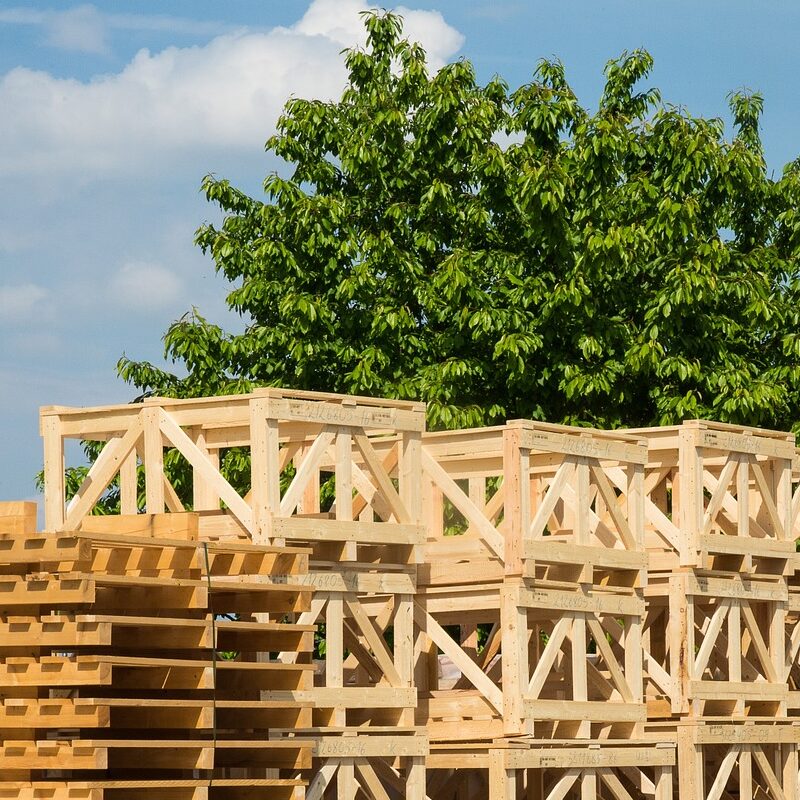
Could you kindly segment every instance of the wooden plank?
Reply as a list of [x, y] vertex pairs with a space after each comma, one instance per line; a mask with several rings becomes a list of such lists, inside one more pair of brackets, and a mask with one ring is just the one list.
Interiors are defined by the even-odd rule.
[[[61, 530], [65, 519], [65, 503], [66, 499], [65, 484], [64, 444], [62, 436], [60, 417], [40, 414], [40, 426], [44, 449], [44, 481], [45, 493], [44, 497], [45, 525], [47, 530]], [[22, 533], [34, 532], [26, 530]]]
[[304, 734], [304, 738], [311, 738], [314, 742], [313, 755], [318, 758], [361, 758], [426, 756], [429, 749], [427, 736], [422, 735], [408, 736], [372, 735], [324, 736], [318, 739]]
[[607, 700], [544, 700], [538, 698], [524, 697], [523, 702], [526, 717], [538, 720], [555, 720], [559, 722], [583, 722], [587, 721], [612, 723], [613, 722], [645, 722], [647, 718], [647, 709], [644, 704], [611, 702]]
[[338, 403], [300, 399], [280, 399], [269, 397], [269, 415], [278, 420], [291, 420], [364, 430], [423, 431], [425, 422], [424, 414], [419, 411], [393, 407], [391, 401], [378, 400], [379, 404], [385, 402], [385, 407], [368, 407], [359, 402], [355, 405], [342, 405]]
[[523, 749], [509, 748], [506, 757], [508, 768], [515, 769], [556, 769], [560, 768], [589, 769], [629, 766], [637, 767], [664, 766], [671, 766], [675, 764], [675, 748], [667, 746], [654, 746], [651, 742], [647, 745], [622, 746], [610, 745], [599, 748], [576, 744], [572, 746], [568, 744], [562, 747]]
[[197, 541], [199, 532], [199, 515], [194, 512], [173, 513], [87, 516], [81, 521], [80, 528], [82, 532], [160, 539], [172, 539]]
[[578, 591], [565, 591], [552, 589], [534, 588], [521, 588], [520, 593], [520, 603], [528, 608], [536, 608], [600, 614], [643, 615], [645, 608], [644, 601], [635, 596], [592, 594], [588, 594]]
[[619, 436], [617, 442], [602, 435], [608, 433], [582, 428], [571, 428], [565, 433], [545, 431], [539, 423], [527, 423], [528, 427], [521, 430], [520, 446], [529, 450], [562, 453], [566, 455], [630, 463], [647, 464], [647, 448], [626, 437]]
[[376, 523], [327, 519], [292, 518], [275, 518], [272, 525], [274, 536], [287, 539], [322, 542], [355, 542], [371, 544], [423, 544], [425, 540], [425, 529], [423, 525], [409, 524]]
[[602, 568], [622, 570], [644, 570], [648, 564], [647, 553], [586, 545], [578, 545], [570, 541], [559, 541], [557, 537], [545, 537], [537, 540], [529, 540], [525, 542], [524, 551], [525, 558], [544, 563], [590, 564]]

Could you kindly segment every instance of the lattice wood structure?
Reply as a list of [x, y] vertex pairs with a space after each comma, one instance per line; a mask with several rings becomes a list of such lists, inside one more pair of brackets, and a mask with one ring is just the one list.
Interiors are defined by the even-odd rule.
[[[631, 735], [636, 724], [645, 722], [641, 653], [641, 627], [644, 611], [641, 589], [646, 579], [643, 539], [642, 493], [646, 447], [627, 435], [520, 421], [501, 428], [426, 435], [423, 441], [424, 492], [431, 497], [430, 539], [420, 584], [418, 621], [421, 633], [447, 655], [461, 674], [451, 687], [429, 684], [425, 710], [432, 739], [477, 738], [522, 734], [559, 738]], [[476, 624], [489, 627], [488, 644], [479, 655], [476, 650]], [[454, 640], [447, 628], [460, 625], [460, 636]], [[431, 668], [420, 670], [420, 680], [434, 676]]]
[[[138, 471], [143, 471], [147, 513], [180, 512], [184, 506], [164, 473], [164, 453], [177, 452], [191, 467], [192, 505], [200, 514], [201, 535], [208, 539], [301, 544], [312, 549], [307, 585], [316, 590], [310, 608], [297, 618], [302, 625], [322, 624], [324, 667], [315, 675], [313, 724], [303, 735], [313, 741], [314, 767], [309, 790], [312, 799], [333, 788], [343, 797], [403, 782], [408, 798], [421, 798], [424, 791], [424, 757], [428, 750], [426, 731], [415, 728], [416, 691], [413, 684], [413, 606], [419, 545], [425, 541], [420, 519], [420, 445], [424, 422], [424, 405], [269, 389], [242, 396], [186, 401], [152, 399], [139, 406], [95, 410], [45, 409], [42, 419], [47, 474], [59, 481], [65, 437], [92, 439], [108, 442], [74, 500], [65, 507], [63, 496], [47, 505], [48, 525], [57, 529], [82, 519], [118, 474], [122, 508], [131, 511], [138, 495]], [[235, 489], [220, 471], [221, 459], [234, 448], [250, 458], [250, 474], [245, 491]], [[280, 656], [291, 663], [293, 653]]]
[[[69, 738], [42, 740], [26, 715], [37, 692], [36, 659], [48, 655], [48, 681], [79, 680], [72, 658], [93, 655], [84, 668], [129, 687], [157, 666], [114, 661], [147, 644], [137, 658], [170, 660], [172, 681], [190, 681], [188, 665], [211, 653], [209, 621], [214, 617], [218, 647], [241, 652], [237, 666], [216, 667], [259, 711], [214, 703], [220, 731], [247, 730], [247, 736], [214, 736], [215, 781], [171, 773], [166, 797], [307, 797], [317, 800], [612, 800], [793, 800], [798, 797], [800, 729], [800, 585], [794, 539], [800, 531], [800, 462], [791, 434], [696, 421], [669, 428], [609, 432], [520, 421], [493, 428], [426, 434], [422, 404], [269, 389], [242, 396], [181, 401], [151, 398], [139, 405], [93, 409], [44, 408], [46, 534], [36, 534], [29, 514], [0, 516], [0, 588], [17, 605], [27, 598], [19, 579], [58, 599], [61, 617], [41, 616], [40, 605], [20, 606], [32, 627], [47, 619], [50, 651], [26, 651], [29, 628], [0, 627], [0, 659], [34, 678], [16, 687], [4, 715], [4, 743], [21, 731], [55, 759], [62, 741], [101, 742], [96, 728], [153, 720], [150, 740], [158, 740], [165, 720], [195, 733], [170, 764], [208, 766], [206, 706], [114, 705], [112, 693], [94, 686], [86, 715], [97, 720]], [[111, 780], [112, 773], [9, 772], [0, 797], [128, 799], [148, 788], [145, 771]], [[106, 443], [76, 497], [65, 503], [64, 442], [68, 438]], [[249, 621], [219, 620], [202, 598], [241, 597], [260, 582], [270, 585], [247, 596], [276, 598], [296, 592], [297, 603], [281, 612], [245, 604]], [[295, 762], [261, 763], [260, 784], [224, 765], [251, 752], [241, 742], [263, 742], [262, 760], [294, 753]], [[148, 613], [166, 595], [182, 605], [180, 633], [165, 637], [161, 620], [177, 612]], [[111, 484], [119, 491], [122, 515], [104, 519], [89, 514]], [[120, 744], [91, 751], [118, 766]], [[67, 626], [81, 610], [80, 645]], [[308, 653], [313, 635], [320, 653], [312, 671]], [[213, 565], [204, 573], [196, 558], [207, 549]], [[268, 550], [284, 566], [260, 562]], [[82, 699], [89, 689], [63, 684]]]
[[795, 551], [793, 527], [792, 470], [795, 454], [794, 435], [786, 433], [700, 421], [689, 421], [680, 426], [638, 430], [647, 440], [649, 452], [645, 499], [646, 545], [650, 555], [650, 568], [657, 571], [669, 571], [679, 566], [770, 576], [788, 574], [792, 569], [790, 561]]

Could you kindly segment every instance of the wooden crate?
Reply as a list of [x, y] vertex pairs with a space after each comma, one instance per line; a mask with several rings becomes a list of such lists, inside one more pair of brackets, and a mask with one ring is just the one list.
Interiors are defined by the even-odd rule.
[[[636, 585], [644, 579], [642, 498], [643, 470], [648, 457], [643, 440], [624, 434], [519, 420], [497, 428], [426, 434], [423, 440], [422, 464], [426, 479], [423, 490], [430, 499], [428, 519], [429, 540], [422, 583], [481, 582], [499, 574], [509, 575], [578, 583]], [[449, 528], [444, 517], [451, 515]]]
[[646, 591], [647, 607], [644, 640], [648, 702], [651, 718], [681, 715], [696, 717], [786, 717], [788, 696], [785, 663], [788, 590], [784, 579], [755, 579], [747, 575], [703, 575], [687, 571], [651, 579]]
[[[56, 529], [97, 524], [86, 514], [118, 473], [124, 511], [135, 511], [136, 465], [145, 475], [146, 511], [163, 527], [156, 531], [143, 514], [127, 514], [129, 534], [160, 537], [175, 534], [163, 528], [172, 519], [187, 516], [163, 472], [164, 448], [176, 449], [192, 466], [192, 506], [199, 513], [197, 530], [185, 534], [206, 541], [304, 545], [310, 549], [309, 570], [301, 582], [316, 593], [310, 607], [296, 617], [301, 626], [317, 626], [324, 660], [304, 698], [313, 702], [315, 726], [342, 728], [368, 726], [413, 726], [417, 699], [413, 679], [413, 598], [416, 591], [416, 566], [425, 536], [420, 517], [420, 443], [424, 422], [424, 404], [264, 388], [244, 396], [180, 401], [148, 399], [143, 405], [94, 409], [43, 409], [42, 430], [53, 467], [45, 470], [49, 494], [63, 499], [48, 503], [48, 525]], [[64, 438], [81, 437], [107, 442], [78, 497], [65, 510], [59, 469]], [[238, 494], [219, 471], [221, 456], [232, 446], [250, 455], [250, 490]], [[321, 505], [321, 486], [329, 490], [328, 504]], [[295, 657], [288, 651], [281, 656], [289, 664]]]
[[792, 528], [791, 474], [795, 448], [793, 434], [696, 420], [679, 426], [636, 430], [636, 434], [647, 438], [649, 453], [645, 484], [646, 543], [652, 570], [667, 572], [679, 566], [756, 574], [787, 574], [793, 569], [789, 561], [795, 549]]
[[757, 719], [734, 722], [724, 718], [708, 718], [704, 720], [684, 720], [671, 723], [652, 723], [648, 725], [648, 736], [658, 742], [670, 737], [678, 743], [678, 795], [681, 800], [715, 800], [733, 796], [742, 800], [789, 800], [798, 796], [798, 742], [800, 738], [800, 728], [794, 722]]
[[[408, 534], [412, 545], [417, 537], [416, 521], [409, 510], [417, 505], [419, 443], [424, 424], [424, 404], [275, 389], [258, 389], [251, 394], [187, 400], [148, 398], [141, 404], [87, 408], [46, 407], [41, 410], [40, 423], [45, 452], [45, 524], [49, 531], [76, 530], [118, 475], [123, 514], [137, 514], [137, 463], [144, 469], [147, 514], [185, 511], [176, 492], [164, 474], [164, 448], [178, 451], [191, 466], [193, 510], [212, 513], [204, 526], [220, 535], [249, 537], [256, 543], [286, 539], [324, 541], [335, 528], [338, 543], [358, 519], [364, 539], [371, 530], [374, 543], [382, 540], [373, 520], [390, 522]], [[65, 440], [72, 438], [106, 443], [76, 496], [66, 505], [63, 471]], [[236, 447], [251, 456], [250, 490], [242, 497], [220, 473], [220, 453]], [[339, 478], [334, 518], [307, 518], [319, 511], [319, 492], [314, 480], [326, 458]], [[393, 436], [393, 450], [386, 464], [379, 458], [373, 441]], [[296, 474], [282, 493], [281, 474], [293, 463]], [[353, 451], [358, 451], [367, 468], [354, 463]], [[400, 486], [396, 489], [388, 473], [396, 472]], [[222, 502], [228, 512], [219, 519]]]
[[[416, 613], [419, 632], [417, 685], [422, 693], [418, 722], [428, 725], [433, 740], [483, 738], [534, 731], [553, 737], [632, 735], [645, 716], [639, 642], [644, 606], [639, 588], [646, 582], [641, 497], [646, 450], [636, 438], [591, 430], [520, 421], [502, 427], [424, 435], [422, 451], [429, 536], [421, 569]], [[438, 678], [437, 650], [441, 650], [459, 673], [455, 681], [446, 686]], [[489, 633], [485, 648], [477, 652], [478, 626]]]
[[428, 765], [428, 797], [432, 800], [484, 800], [515, 800], [563, 798], [574, 800], [595, 800], [601, 796], [619, 800], [636, 800], [641, 797], [651, 797], [655, 800], [672, 800], [676, 754], [674, 742], [610, 740], [587, 743], [572, 741], [543, 741], [522, 737], [518, 738], [472, 743], [443, 743], [432, 745]]
[[[642, 663], [641, 636], [644, 602], [638, 589], [624, 595], [618, 592], [584, 591], [574, 587], [535, 585], [519, 579], [494, 586], [457, 590], [427, 589], [418, 596], [416, 609], [418, 633], [434, 646], [426, 652], [420, 648], [416, 682], [421, 695], [417, 722], [426, 725], [433, 741], [465, 740], [535, 732], [538, 737], [564, 738], [633, 737], [646, 716]], [[435, 652], [440, 649], [456, 669], [455, 680], [443, 682]], [[484, 648], [478, 652], [475, 625], [491, 626]]]

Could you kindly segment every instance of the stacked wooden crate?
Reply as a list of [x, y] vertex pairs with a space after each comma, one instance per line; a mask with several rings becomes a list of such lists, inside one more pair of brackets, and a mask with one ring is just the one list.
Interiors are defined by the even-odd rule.
[[[422, 404], [269, 389], [242, 396], [177, 401], [151, 397], [144, 404], [93, 409], [44, 408], [46, 529], [90, 544], [90, 567], [33, 558], [2, 569], [15, 587], [24, 576], [46, 573], [61, 581], [95, 570], [93, 589], [70, 584], [69, 590], [120, 600], [92, 623], [102, 627], [113, 616], [109, 644], [96, 651], [60, 638], [49, 650], [24, 651], [22, 628], [5, 631], [22, 659], [63, 652], [108, 657], [135, 640], [153, 645], [138, 658], [182, 659], [192, 635], [207, 646], [211, 607], [195, 607], [203, 579], [227, 580], [269, 569], [253, 560], [235, 567], [237, 549], [301, 547], [309, 552], [308, 572], [281, 579], [306, 588], [305, 603], [285, 613], [303, 644], [249, 632], [234, 646], [228, 621], [218, 623], [219, 648], [273, 652], [272, 670], [302, 666], [295, 689], [272, 684], [270, 722], [244, 737], [298, 754], [294, 768], [262, 777], [273, 793], [303, 790], [290, 781], [307, 780], [310, 800], [424, 800], [612, 799], [782, 800], [797, 797], [800, 696], [800, 584], [795, 585], [794, 529], [797, 525], [800, 473], [791, 435], [703, 422], [621, 433], [520, 421], [494, 428], [425, 434]], [[65, 504], [64, 441], [70, 438], [103, 441], [103, 451], [73, 500]], [[12, 780], [50, 784], [28, 796], [96, 798], [100, 789], [78, 771], [70, 775], [20, 772]], [[88, 515], [112, 482], [117, 480], [123, 515], [104, 521]], [[202, 797], [209, 788], [194, 773], [158, 790], [164, 798]], [[179, 729], [149, 739], [203, 743], [208, 732], [198, 720], [189, 739], [178, 736], [191, 715], [181, 708]], [[134, 719], [98, 688], [92, 695], [112, 723]], [[143, 579], [185, 604], [183, 612], [156, 608]], [[224, 797], [252, 797], [230, 781], [249, 779], [228, 773], [210, 789]], [[109, 676], [145, 674], [143, 665], [105, 662]], [[113, 580], [144, 558], [148, 566], [136, 566], [125, 600]], [[181, 619], [181, 646], [158, 632], [172, 618]], [[184, 461], [181, 487], [169, 481], [166, 461]], [[252, 625], [275, 625], [275, 610], [254, 611]], [[123, 800], [136, 795], [135, 783], [105, 788]], [[204, 541], [219, 570], [197, 567]], [[319, 655], [312, 679], [308, 651], [313, 630]], [[34, 604], [18, 615], [36, 619], [50, 607]], [[192, 518], [197, 532], [176, 537], [182, 519]], [[18, 703], [33, 698], [25, 687], [13, 689]], [[230, 714], [226, 723], [239, 728], [248, 717]], [[61, 615], [77, 609], [59, 594]], [[263, 704], [262, 685], [246, 683]], [[27, 536], [34, 550], [48, 537]], [[27, 591], [50, 591], [46, 579]]]
[[[421, 800], [425, 792], [424, 760], [429, 748], [426, 732], [415, 726], [416, 691], [413, 684], [414, 612], [418, 547], [425, 539], [420, 518], [420, 444], [424, 423], [424, 404], [265, 389], [249, 395], [191, 400], [148, 399], [142, 405], [97, 409], [47, 408], [41, 414], [45, 445], [46, 507], [48, 524], [57, 530], [82, 520], [118, 474], [122, 510], [134, 511], [138, 502], [137, 469], [144, 472], [145, 511], [155, 514], [184, 509], [177, 491], [165, 475], [164, 462], [168, 449], [189, 463], [192, 507], [199, 515], [201, 537], [211, 540], [306, 545], [311, 551], [310, 574], [303, 580], [316, 592], [310, 608], [297, 618], [302, 625], [318, 625], [318, 650], [324, 657], [307, 696], [313, 706], [313, 725], [289, 725], [282, 733], [288, 740], [299, 735], [313, 742], [313, 768], [307, 774], [311, 799], [333, 791], [346, 800], [360, 792], [397, 792]], [[65, 508], [63, 477], [64, 442], [68, 437], [108, 442], [74, 500]], [[245, 485], [232, 486], [219, 467], [233, 453], [250, 463]], [[296, 655], [285, 651], [279, 658], [291, 664]]]
[[[422, 638], [417, 684], [421, 694], [420, 719], [430, 730], [429, 797], [482, 798], [596, 796], [634, 797], [645, 788], [659, 800], [672, 796], [674, 744], [644, 745], [645, 704], [643, 694], [642, 631], [647, 562], [644, 547], [644, 469], [648, 454], [643, 440], [623, 434], [519, 421], [501, 427], [425, 435], [422, 456], [429, 521], [429, 541], [420, 577], [418, 622]], [[436, 652], [441, 649], [454, 674], [442, 681]]]
[[[311, 766], [311, 741], [271, 739], [271, 729], [289, 725], [302, 728], [310, 723], [311, 707], [303, 698], [312, 683], [312, 628], [282, 622], [283, 618], [309, 608], [311, 589], [299, 580], [307, 571], [308, 551], [243, 543], [207, 544], [198, 540], [198, 515], [87, 517], [76, 530], [36, 533], [34, 504], [0, 504], [0, 695], [0, 797], [62, 800], [134, 800], [145, 796], [169, 800], [270, 798], [286, 800], [304, 797], [300, 770]], [[283, 650], [298, 654], [293, 664], [282, 663], [268, 656]]]
[[787, 636], [790, 578], [794, 571], [795, 547], [792, 526], [791, 472], [795, 438], [790, 434], [693, 420], [676, 427], [637, 431], [648, 439], [649, 455], [645, 481], [646, 544], [650, 561], [644, 641], [649, 717], [648, 734], [660, 739], [673, 734], [679, 743], [680, 797], [695, 800], [731, 796], [777, 800], [797, 796], [797, 749], [799, 728], [788, 714], [787, 655], [792, 646]]

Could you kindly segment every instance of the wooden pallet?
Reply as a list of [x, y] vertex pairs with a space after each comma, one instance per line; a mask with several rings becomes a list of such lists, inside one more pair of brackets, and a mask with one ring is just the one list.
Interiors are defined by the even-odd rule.
[[[0, 586], [5, 612], [0, 619], [0, 768], [11, 786], [0, 782], [0, 796], [134, 798], [153, 785], [154, 772], [162, 777], [156, 797], [302, 798], [304, 782], [299, 775], [311, 767], [312, 741], [271, 737], [276, 728], [308, 729], [312, 724], [313, 626], [284, 621], [309, 609], [314, 588], [306, 580], [309, 550], [242, 543], [204, 543], [197, 540], [198, 516], [183, 514], [169, 523], [153, 518], [148, 523], [176, 538], [129, 535], [129, 519], [109, 517], [85, 530], [32, 535], [21, 526], [0, 536]], [[54, 769], [59, 781], [38, 780]], [[276, 658], [282, 652], [291, 652], [292, 659]]]

